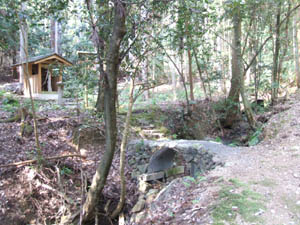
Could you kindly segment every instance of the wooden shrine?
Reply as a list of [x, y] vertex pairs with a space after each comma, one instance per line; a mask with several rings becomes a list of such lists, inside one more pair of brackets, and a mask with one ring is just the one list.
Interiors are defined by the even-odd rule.
[[[38, 94], [44, 92], [57, 92], [58, 88], [57, 83], [62, 81], [62, 66], [71, 66], [72, 64], [71, 62], [56, 53], [53, 53], [45, 55], [38, 56], [28, 59], [28, 72], [31, 89], [33, 94]], [[59, 76], [53, 76], [51, 67], [53, 65], [61, 65], [59, 71]], [[23, 84], [24, 84], [23, 88], [25, 96], [29, 96], [29, 86], [24, 80]], [[22, 65], [26, 65], [26, 62], [22, 62], [12, 66], [15, 67], [20, 66], [19, 71], [22, 69]]]

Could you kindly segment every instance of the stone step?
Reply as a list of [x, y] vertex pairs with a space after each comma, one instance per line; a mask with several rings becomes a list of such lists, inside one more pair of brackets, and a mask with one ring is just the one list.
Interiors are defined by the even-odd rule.
[[141, 130], [145, 133], [159, 133], [164, 134], [158, 129], [150, 129], [152, 130], [146, 129]]

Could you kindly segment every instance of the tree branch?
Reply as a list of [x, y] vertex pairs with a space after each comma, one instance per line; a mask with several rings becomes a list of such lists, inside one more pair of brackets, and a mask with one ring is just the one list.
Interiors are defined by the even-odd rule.
[[[15, 166], [23, 166], [33, 164], [38, 162], [38, 160], [36, 159], [32, 160], [30, 160], [18, 162], [2, 165], [0, 165], [0, 168]], [[85, 158], [87, 157], [79, 154], [71, 154], [69, 155], [56, 156], [52, 157], [44, 158], [44, 160], [53, 160], [66, 158], [71, 157], [76, 157]]]

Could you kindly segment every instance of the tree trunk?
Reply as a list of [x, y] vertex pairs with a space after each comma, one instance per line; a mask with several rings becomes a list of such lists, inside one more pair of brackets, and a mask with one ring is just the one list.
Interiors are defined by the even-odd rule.
[[[20, 62], [24, 62], [26, 57], [25, 48], [25, 41], [26, 43], [28, 39], [27, 24], [25, 23], [21, 23], [20, 26]], [[19, 72], [20, 72], [19, 83], [23, 84], [23, 88], [24, 86], [24, 74], [25, 70], [20, 65]], [[26, 9], [26, 4], [23, 2], [21, 5], [21, 11], [25, 11]]]
[[239, 120], [240, 113], [240, 109], [239, 96], [241, 91], [242, 83], [242, 71], [241, 40], [241, 18], [239, 4], [233, 11], [233, 20], [232, 18], [233, 26], [233, 32], [232, 55], [232, 71], [231, 86], [227, 101], [227, 105], [226, 110], [227, 108], [226, 117], [224, 123], [224, 127], [231, 127], [235, 121]]
[[[287, 54], [287, 50], [289, 49], [290, 45], [289, 28], [290, 21], [290, 17], [291, 5], [289, 0], [288, 5], [288, 10], [286, 18], [285, 34], [283, 38], [282, 36], [280, 39], [282, 43], [281, 45], [283, 46], [282, 51], [279, 57], [278, 69], [277, 74], [277, 80], [278, 88], [277, 92], [278, 92], [280, 88], [280, 84], [281, 76], [284, 60]], [[286, 92], [286, 96], [288, 93], [288, 89]]]
[[[256, 102], [258, 98], [259, 86], [260, 81], [257, 71], [257, 59], [256, 56], [251, 67], [251, 73], [253, 74], [254, 82], [255, 96], [255, 100]], [[252, 45], [252, 50], [251, 48], [252, 56], [253, 58], [256, 54], [257, 50], [257, 40], [253, 38], [251, 41]]]
[[246, 113], [247, 120], [250, 126], [253, 130], [255, 130], [257, 126], [257, 123], [253, 115], [253, 110], [252, 112], [251, 106], [248, 100], [248, 98], [245, 91], [245, 78], [244, 74], [241, 80], [241, 88], [240, 92], [242, 99], [244, 107], [245, 115]]
[[130, 88], [129, 97], [128, 109], [125, 122], [125, 127], [123, 133], [120, 152], [120, 170], [121, 188], [120, 199], [116, 209], [114, 211], [111, 216], [113, 219], [117, 217], [121, 211], [123, 207], [125, 202], [126, 190], [126, 178], [124, 174], [125, 162], [125, 152], [128, 140], [129, 133], [130, 123], [134, 101], [134, 96], [135, 81], [135, 77], [132, 77], [131, 80]]
[[293, 36], [294, 52], [295, 70], [296, 76], [297, 88], [300, 89], [300, 73], [299, 58], [299, 54], [298, 35], [297, 22], [298, 14], [296, 13], [293, 18]]
[[192, 59], [191, 52], [192, 51], [188, 50], [188, 72], [189, 76], [190, 90], [190, 100], [192, 101], [196, 100], [194, 98], [194, 86], [193, 81], [192, 66]]
[[96, 102], [96, 106], [95, 107], [97, 112], [104, 112], [104, 85], [103, 81], [104, 73], [102, 76], [100, 71], [100, 78], [98, 86], [98, 93]]
[[[13, 64], [16, 64], [17, 62], [17, 51], [15, 47], [14, 46], [12, 53], [12, 58]], [[13, 74], [12, 74], [14, 79], [18, 79], [18, 75], [17, 68], [15, 67], [13, 67]]]
[[172, 82], [173, 99], [173, 101], [176, 101], [177, 99], [177, 89], [176, 85], [177, 87], [177, 82], [176, 78], [175, 73], [170, 70]]
[[276, 17], [276, 23], [275, 42], [275, 49], [273, 57], [273, 67], [272, 71], [271, 88], [271, 101], [274, 105], [278, 97], [278, 90], [279, 86], [278, 81], [278, 63], [280, 47], [280, 27], [281, 9], [281, 2], [279, 2], [278, 5]]
[[[28, 55], [28, 47], [27, 28], [27, 24], [25, 18], [24, 20], [25, 16], [24, 18], [20, 20], [20, 27], [21, 35], [22, 39], [20, 41], [22, 48], [22, 53], [25, 58], [25, 62], [27, 62], [21, 65], [21, 72], [22, 70], [24, 76], [23, 78], [29, 91], [30, 100], [34, 126], [35, 144], [36, 144], [37, 158], [39, 164], [41, 165], [43, 161], [43, 157], [42, 150], [40, 146], [38, 128], [37, 124], [37, 120], [35, 111], [34, 102], [32, 95], [31, 86], [29, 78], [29, 74]], [[22, 7], [24, 10], [23, 6], [24, 6], [22, 2]]]
[[[142, 74], [142, 82], [147, 85], [149, 83], [148, 80], [148, 60], [146, 59], [147, 60], [143, 63]], [[147, 101], [149, 100], [150, 96], [149, 90], [146, 90], [144, 93], [144, 100]]]
[[59, 29], [60, 25], [57, 20], [53, 19], [51, 21], [51, 47], [52, 51], [58, 54], [62, 53], [61, 52], [60, 44], [61, 34]]
[[209, 99], [208, 96], [205, 83], [202, 72], [200, 62], [199, 62], [197, 57], [197, 53], [194, 47], [193, 49], [193, 53], [196, 63], [197, 67], [201, 82], [204, 93], [205, 99]]
[[[152, 80], [155, 81], [156, 77], [156, 67], [155, 58], [155, 54], [154, 57], [152, 59]], [[154, 87], [153, 89], [153, 93], [156, 91]]]
[[82, 209], [82, 220], [83, 224], [87, 224], [87, 222], [93, 218], [95, 208], [97, 204], [103, 189], [105, 185], [108, 174], [109, 173], [115, 150], [117, 132], [116, 123], [116, 106], [117, 84], [117, 78], [119, 71], [120, 59], [119, 61], [120, 53], [120, 45], [123, 38], [126, 32], [125, 20], [126, 16], [126, 5], [118, 0], [114, 1], [114, 17], [113, 32], [110, 40], [108, 52], [107, 57], [107, 73], [105, 73], [104, 82], [104, 91], [105, 95], [104, 98], [105, 106], [104, 115], [105, 119], [106, 141], [106, 149], [104, 154], [93, 178], [92, 184], [89, 191], [85, 202]]

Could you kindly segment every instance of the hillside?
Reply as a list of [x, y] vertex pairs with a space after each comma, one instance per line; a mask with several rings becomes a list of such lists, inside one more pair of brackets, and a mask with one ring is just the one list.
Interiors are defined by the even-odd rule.
[[[134, 215], [136, 220], [132, 220], [132, 210], [138, 199], [138, 187], [136, 178], [130, 162], [126, 165], [126, 172], [128, 193], [125, 211], [125, 217], [128, 225], [131, 217], [131, 224], [255, 224], [300, 224], [300, 139], [300, 94], [296, 94], [283, 104], [277, 105], [268, 115], [275, 113], [264, 126], [264, 140], [256, 146], [248, 147], [226, 147], [221, 145], [215, 150], [226, 164], [195, 178], [181, 176], [166, 183], [162, 182], [155, 184], [150, 197], [151, 201], [146, 202], [145, 209]], [[78, 118], [73, 109], [59, 108], [56, 104], [37, 102], [41, 110], [39, 114], [39, 129], [44, 156], [49, 157], [68, 154], [77, 154], [78, 144], [75, 139], [80, 138], [80, 153], [86, 155], [86, 159], [70, 158], [48, 161], [45, 167], [41, 170], [30, 165], [24, 166], [0, 168], [1, 181], [0, 186], [0, 224], [22, 224], [26, 223], [39, 224], [43, 221], [58, 223], [63, 216], [73, 214], [78, 209], [82, 200], [81, 195], [89, 188], [97, 163], [103, 152], [104, 138], [103, 119], [84, 113]], [[20, 122], [1, 122], [0, 161], [2, 165], [34, 158], [34, 137], [31, 130], [23, 137], [19, 137]], [[119, 153], [115, 157], [100, 207], [104, 207], [110, 199], [109, 211], [114, 208], [119, 196]], [[144, 123], [146, 128], [149, 122], [161, 127], [160, 121], [153, 119], [158, 117], [148, 112], [148, 117], [143, 117], [146, 112], [140, 111], [135, 114], [133, 124]], [[11, 116], [6, 110], [12, 110], [8, 105], [13, 105], [14, 99], [7, 105], [7, 101], [4, 96], [1, 101], [1, 121]], [[139, 131], [133, 128], [131, 138], [143, 138]], [[155, 110], [162, 118], [164, 113], [168, 115], [177, 116], [170, 113], [166, 110]], [[119, 128], [123, 126], [124, 117], [120, 115], [118, 119]], [[148, 132], [147, 137], [152, 134], [156, 138], [160, 138], [164, 134]], [[165, 185], [168, 192], [158, 194]], [[151, 127], [151, 131], [162, 132]], [[103, 209], [103, 220], [107, 212]], [[27, 118], [29, 125], [33, 122]], [[107, 220], [104, 224], [114, 222]], [[131, 157], [129, 151], [126, 157]], [[152, 201], [157, 197], [159, 201]]]

